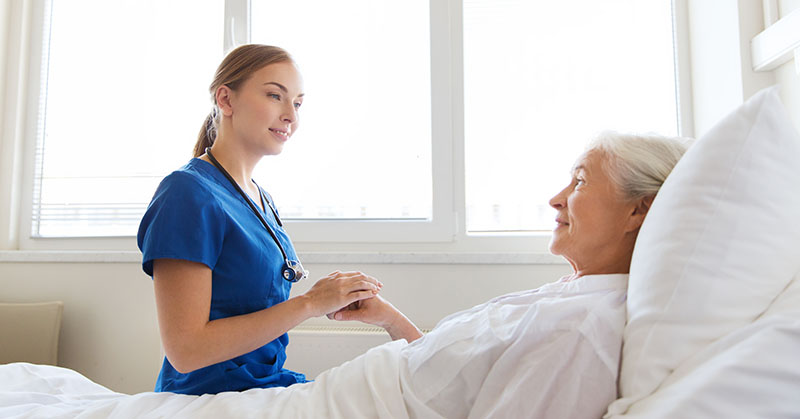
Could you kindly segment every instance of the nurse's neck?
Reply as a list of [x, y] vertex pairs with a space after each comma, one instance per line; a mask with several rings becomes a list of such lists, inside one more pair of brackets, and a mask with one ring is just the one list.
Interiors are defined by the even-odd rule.
[[[237, 147], [221, 138], [218, 138], [211, 147], [211, 152], [216, 159], [242, 188], [246, 191], [255, 187], [252, 182], [252, 174], [256, 165], [260, 160], [262, 156], [249, 153], [242, 147]], [[203, 154], [200, 158], [210, 163], [211, 161], [207, 154]]]

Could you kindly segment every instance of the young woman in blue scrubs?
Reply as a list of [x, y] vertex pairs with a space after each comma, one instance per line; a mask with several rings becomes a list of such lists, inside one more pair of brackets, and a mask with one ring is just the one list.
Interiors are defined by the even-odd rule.
[[334, 272], [319, 280], [305, 294], [289, 298], [292, 281], [306, 276], [270, 197], [251, 179], [253, 169], [263, 156], [279, 154], [298, 126], [299, 111], [303, 98], [302, 79], [291, 57], [281, 48], [262, 45], [246, 45], [233, 50], [220, 64], [210, 89], [214, 106], [201, 130], [192, 160], [165, 178], [159, 186], [141, 222], [137, 238], [143, 257], [143, 270], [153, 278], [160, 332], [166, 355], [154, 390], [198, 395], [262, 387], [285, 386], [306, 381], [305, 375], [283, 368], [288, 331], [306, 319], [335, 312], [353, 303], [377, 294], [382, 284], [374, 278], [358, 272]]

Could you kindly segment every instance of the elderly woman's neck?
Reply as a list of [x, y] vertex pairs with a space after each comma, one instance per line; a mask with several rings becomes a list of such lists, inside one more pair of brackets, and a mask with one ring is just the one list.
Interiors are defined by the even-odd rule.
[[573, 273], [569, 277], [570, 280], [579, 278], [588, 275], [617, 274], [629, 274], [632, 255], [632, 252], [628, 251], [606, 260], [593, 260], [585, 264], [573, 261], [569, 261], [573, 269]]

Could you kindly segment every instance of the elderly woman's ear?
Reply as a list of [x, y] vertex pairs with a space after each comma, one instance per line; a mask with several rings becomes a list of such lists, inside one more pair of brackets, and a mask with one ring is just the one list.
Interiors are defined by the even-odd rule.
[[654, 200], [655, 196], [644, 197], [636, 200], [626, 227], [626, 232], [638, 232], [638, 230], [641, 226]]

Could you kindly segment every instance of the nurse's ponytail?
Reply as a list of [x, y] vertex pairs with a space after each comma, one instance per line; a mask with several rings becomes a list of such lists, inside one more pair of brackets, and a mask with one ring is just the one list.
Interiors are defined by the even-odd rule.
[[212, 146], [217, 134], [216, 111], [216, 104], [213, 111], [209, 113], [199, 132], [197, 141], [194, 147], [193, 157], [199, 157], [205, 153], [205, 149]]
[[204, 154], [207, 147], [211, 147], [216, 139], [221, 124], [220, 113], [216, 101], [216, 93], [218, 88], [225, 86], [234, 91], [255, 72], [270, 64], [285, 62], [294, 62], [288, 52], [279, 47], [256, 44], [247, 44], [239, 47], [230, 52], [223, 60], [217, 69], [214, 79], [209, 88], [213, 105], [212, 110], [206, 118], [198, 134], [198, 139], [194, 147], [193, 154], [195, 158]]

